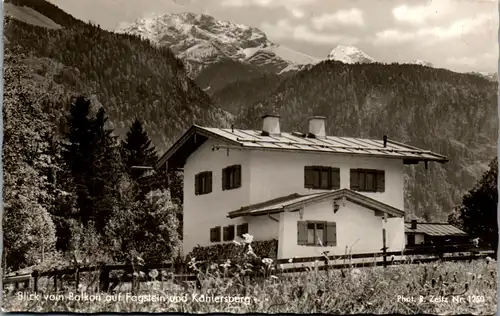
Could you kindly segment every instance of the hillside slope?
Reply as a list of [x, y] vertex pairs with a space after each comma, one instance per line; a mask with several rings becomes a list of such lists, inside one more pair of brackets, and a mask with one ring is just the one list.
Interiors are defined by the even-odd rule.
[[[14, 56], [24, 53], [37, 63], [38, 73], [33, 74], [33, 80], [48, 81], [47, 88], [56, 84], [64, 86], [68, 95], [76, 92], [94, 96], [98, 101], [103, 104], [118, 134], [122, 135], [136, 117], [143, 119], [148, 132], [161, 153], [185, 130], [193, 123], [218, 126], [227, 126], [230, 116], [215, 105], [208, 96], [187, 76], [182, 63], [168, 48], [154, 46], [136, 36], [112, 33], [101, 29], [97, 26], [84, 23], [69, 16], [52, 4], [41, 1], [16, 0], [11, 2], [38, 10], [46, 17], [65, 28], [53, 30], [31, 25], [6, 16], [5, 35], [8, 41], [6, 51]], [[46, 64], [60, 65], [58, 72], [54, 74], [52, 68]]]
[[460, 203], [463, 193], [472, 187], [486, 169], [488, 164], [497, 154], [498, 121], [497, 116], [497, 85], [481, 77], [415, 65], [397, 65], [365, 64], [349, 65], [338, 62], [322, 62], [311, 69], [303, 71], [282, 82], [271, 94], [241, 110], [235, 125], [239, 128], [261, 128], [261, 115], [270, 112], [279, 113], [282, 118], [282, 129], [305, 131], [308, 116], [317, 115], [327, 116], [327, 132], [332, 135], [374, 138], [378, 139], [385, 135], [392, 139], [447, 155], [451, 162], [443, 165], [430, 164], [428, 171], [421, 165], [406, 167], [406, 209], [409, 213], [435, 220], [444, 220], [455, 204]]

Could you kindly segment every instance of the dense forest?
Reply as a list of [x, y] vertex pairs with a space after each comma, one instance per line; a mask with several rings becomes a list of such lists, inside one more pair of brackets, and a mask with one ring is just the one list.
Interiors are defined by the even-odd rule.
[[150, 43], [135, 36], [114, 33], [103, 30], [97, 25], [87, 24], [65, 15], [60, 9], [43, 1], [38, 2], [17, 0], [13, 2], [41, 9], [42, 13], [65, 28], [57, 30], [50, 30], [25, 23], [6, 17], [5, 34], [8, 42], [7, 49], [12, 54], [24, 53], [29, 58], [44, 58], [54, 64], [59, 64], [59, 71], [55, 74], [49, 66], [41, 66], [37, 75], [65, 86], [68, 91], [76, 91], [93, 96], [104, 106], [117, 133], [123, 135], [135, 116], [139, 115], [144, 120], [146, 129], [160, 152], [164, 152], [170, 143], [193, 123], [215, 126], [227, 126], [228, 114], [216, 107], [209, 97], [187, 76], [181, 61], [177, 59], [169, 49], [154, 47]]
[[30, 64], [23, 63], [25, 56], [6, 56], [4, 74], [4, 137], [3, 164], [4, 176], [4, 238], [3, 267], [10, 271], [38, 264], [40, 268], [79, 262], [123, 262], [137, 256], [159, 260], [172, 256], [179, 250], [182, 227], [182, 198], [179, 194], [182, 183], [177, 175], [160, 173], [151, 178], [134, 166], [151, 166], [157, 159], [156, 151], [140, 120], [136, 118], [123, 140], [119, 140], [109, 125], [105, 109], [84, 97], [68, 98], [47, 94], [32, 78], [33, 69]]
[[496, 156], [498, 127], [497, 110], [497, 84], [481, 77], [416, 65], [383, 64], [348, 65], [338, 62], [322, 62], [311, 69], [303, 71], [281, 82], [275, 89], [252, 104], [243, 104], [237, 118], [236, 127], [261, 129], [261, 115], [270, 112], [279, 114], [282, 118], [282, 130], [305, 131], [308, 116], [321, 115], [327, 117], [327, 133], [340, 136], [379, 138], [386, 134], [392, 139], [443, 154], [451, 160], [445, 165], [431, 164], [428, 171], [420, 165], [406, 167], [406, 212], [428, 220], [444, 220], [465, 193], [486, 170], [489, 162]]

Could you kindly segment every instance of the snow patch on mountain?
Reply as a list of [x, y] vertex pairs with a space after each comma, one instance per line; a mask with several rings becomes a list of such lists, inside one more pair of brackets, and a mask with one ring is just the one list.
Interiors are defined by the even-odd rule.
[[423, 65], [421, 66], [433, 67], [433, 64], [429, 62], [417, 59], [413, 60], [408, 64]]
[[274, 43], [268, 40], [266, 34], [256, 28], [226, 21], [220, 21], [209, 15], [189, 13], [176, 14], [165, 14], [147, 19], [140, 19], [127, 26], [120, 28], [117, 32], [137, 35], [159, 45], [169, 46], [175, 54], [185, 62], [191, 77], [194, 77], [211, 64], [226, 59], [230, 59], [263, 67], [270, 71], [279, 72], [288, 66], [313, 63], [320, 61], [308, 55]]
[[377, 61], [359, 49], [352, 46], [338, 45], [328, 54], [327, 59], [328, 60], [340, 61], [346, 64], [365, 63], [372, 63]]

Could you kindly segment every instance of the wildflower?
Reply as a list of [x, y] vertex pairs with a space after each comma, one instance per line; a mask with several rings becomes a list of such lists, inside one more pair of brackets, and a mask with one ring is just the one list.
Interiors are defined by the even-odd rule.
[[262, 258], [262, 263], [263, 263], [269, 266], [270, 265], [273, 263], [273, 260], [269, 258], [264, 258], [263, 260]]
[[248, 244], [248, 249], [247, 254], [250, 255], [256, 256], [254, 252], [253, 253], [253, 249], [250, 244], [249, 246]]
[[356, 268], [356, 269], [351, 270], [351, 272], [350, 273], [352, 278], [355, 279], [359, 278], [360, 274], [361, 276], [361, 272], [360, 270]]
[[486, 258], [486, 262], [489, 263], [493, 261], [493, 259], [488, 256]]
[[155, 269], [152, 270], [148, 273], [151, 278], [155, 279], [157, 278], [159, 274], [157, 270]]
[[293, 259], [291, 258], [287, 261], [290, 263], [294, 262], [293, 261]]
[[161, 274], [163, 275], [161, 276], [167, 276], [168, 273], [166, 272], [168, 271], [162, 270]]
[[139, 275], [137, 272], [133, 272], [133, 276], [136, 277], [140, 276]]
[[145, 273], [142, 271], [140, 271], [139, 274], [142, 278], [143, 277], [145, 276]]
[[233, 243], [236, 245], [240, 246], [242, 244], [240, 242], [235, 239], [234, 241], [233, 239]]
[[247, 233], [245, 234], [243, 234], [244, 242], [250, 244], [253, 240], [253, 236]]
[[278, 279], [278, 277], [274, 275], [272, 275], [271, 278], [276, 279]]
[[210, 267], [211, 270], [215, 270], [217, 267], [217, 265], [216, 264], [212, 264]]
[[284, 268], [283, 264], [280, 264], [279, 267], [282, 271]]
[[478, 247], [479, 242], [479, 238], [476, 238], [472, 240], [473, 243], [475, 247]]
[[225, 269], [227, 269], [231, 264], [230, 260], [229, 259], [223, 264], [221, 264], [219, 265]]

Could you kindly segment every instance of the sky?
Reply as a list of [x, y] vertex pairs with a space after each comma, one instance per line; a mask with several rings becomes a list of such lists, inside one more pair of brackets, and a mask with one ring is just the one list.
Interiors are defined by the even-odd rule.
[[191, 12], [209, 14], [220, 20], [230, 21], [256, 27], [265, 32], [271, 41], [318, 58], [325, 58], [332, 49], [338, 45], [351, 45], [357, 47], [377, 60], [383, 62], [405, 62], [417, 59], [430, 62], [436, 67], [462, 72], [472, 71], [487, 72], [496, 72], [498, 68], [498, 3], [493, 0], [281, 0], [49, 0], [62, 9], [80, 19], [100, 24], [105, 29], [113, 30], [139, 19], [169, 13]]

